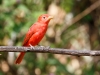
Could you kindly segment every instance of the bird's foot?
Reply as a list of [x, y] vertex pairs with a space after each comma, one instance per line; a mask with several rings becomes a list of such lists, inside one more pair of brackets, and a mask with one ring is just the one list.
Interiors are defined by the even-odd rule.
[[33, 48], [34, 50], [34, 46], [31, 45], [31, 44], [29, 44], [32, 50]]
[[41, 50], [48, 50], [50, 47], [51, 46], [40, 46]]

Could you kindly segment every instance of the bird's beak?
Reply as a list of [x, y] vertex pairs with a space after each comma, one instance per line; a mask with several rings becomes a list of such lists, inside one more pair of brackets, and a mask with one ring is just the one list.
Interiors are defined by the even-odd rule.
[[49, 20], [53, 19], [53, 16], [49, 16], [48, 19]]

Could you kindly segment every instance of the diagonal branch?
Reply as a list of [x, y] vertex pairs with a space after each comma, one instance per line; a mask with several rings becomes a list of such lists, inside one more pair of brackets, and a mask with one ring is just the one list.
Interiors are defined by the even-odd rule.
[[98, 50], [93, 51], [91, 50], [73, 50], [67, 49], [57, 48], [53, 48], [41, 46], [30, 47], [26, 47], [14, 46], [0, 46], [0, 52], [20, 52], [24, 51], [25, 52], [30, 52], [43, 53], [47, 53], [60, 54], [72, 55], [79, 56], [100, 56], [100, 51]]
[[99, 0], [97, 1], [89, 7], [82, 12], [71, 20], [73, 21], [68, 25], [67, 23], [62, 29], [61, 35], [68, 27], [69, 26], [77, 22], [85, 16], [90, 13], [94, 10], [100, 6], [100, 0]]

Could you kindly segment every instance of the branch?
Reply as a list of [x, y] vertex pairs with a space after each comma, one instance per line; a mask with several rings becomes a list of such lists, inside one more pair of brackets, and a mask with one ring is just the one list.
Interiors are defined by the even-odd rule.
[[63, 28], [61, 34], [65, 31], [68, 27], [69, 26], [77, 22], [85, 16], [90, 13], [94, 10], [100, 6], [100, 0], [97, 1], [89, 7], [82, 12], [78, 15], [72, 19], [72, 22], [68, 25], [67, 23]]
[[30, 52], [43, 53], [47, 53], [60, 54], [72, 55], [79, 56], [100, 56], [100, 51], [98, 50], [93, 51], [91, 50], [72, 50], [68, 49], [54, 48], [46, 47], [42, 46], [28, 47], [12, 46], [0, 46], [0, 52]]

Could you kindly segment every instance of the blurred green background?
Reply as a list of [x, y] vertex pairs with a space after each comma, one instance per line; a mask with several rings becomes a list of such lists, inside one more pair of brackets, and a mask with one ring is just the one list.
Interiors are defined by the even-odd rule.
[[[96, 0], [4, 0], [0, 0], [0, 45], [3, 46], [21, 46], [26, 33], [30, 26], [37, 20], [39, 15], [47, 13], [54, 16], [54, 19], [49, 23], [48, 30], [45, 36], [40, 43], [40, 45], [53, 47], [56, 48], [64, 48], [76, 50], [84, 50], [89, 49], [94, 50], [92, 49], [100, 50], [100, 7], [100, 0], [97, 0], [98, 1], [99, 4], [95, 4]], [[100, 75], [100, 60], [99, 56], [94, 57], [86, 56], [82, 56], [80, 57], [67, 55], [55, 54], [43, 53], [39, 53], [27, 52], [21, 64], [19, 65], [14, 64], [14, 62], [19, 53], [17, 52], [0, 52], [0, 62], [0, 75]], [[81, 13], [88, 8], [92, 5], [94, 4], [93, 7], [97, 6], [92, 12], [91, 9], [86, 10], [91, 12], [88, 15], [87, 11], [85, 14], [87, 14], [85, 16], [81, 15]], [[81, 16], [79, 16], [76, 15], [80, 15]]]

